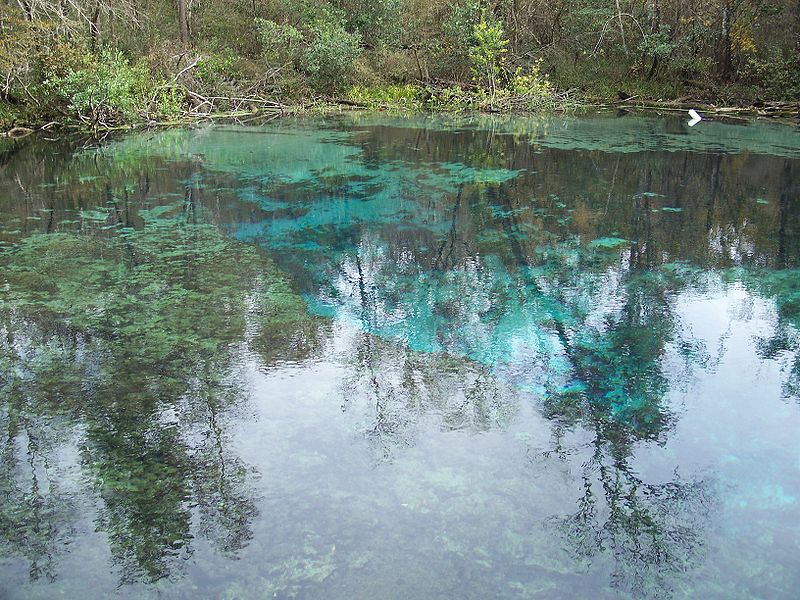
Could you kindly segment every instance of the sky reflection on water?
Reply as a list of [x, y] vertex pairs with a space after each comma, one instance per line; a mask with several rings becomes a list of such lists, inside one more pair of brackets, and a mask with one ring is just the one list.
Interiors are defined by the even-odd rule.
[[275, 123], [262, 128], [210, 127], [133, 135], [94, 150], [38, 144], [5, 148], [0, 173], [2, 268], [0, 415], [3, 433], [0, 480], [0, 590], [10, 597], [222, 597], [793, 598], [800, 585], [800, 303], [798, 197], [800, 134], [788, 127], [707, 123], [697, 136], [676, 119], [596, 116], [564, 119], [439, 119], [358, 115]]

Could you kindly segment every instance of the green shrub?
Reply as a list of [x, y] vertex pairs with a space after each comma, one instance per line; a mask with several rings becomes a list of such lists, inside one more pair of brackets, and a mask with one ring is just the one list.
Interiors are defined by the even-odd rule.
[[483, 13], [480, 0], [468, 0], [460, 2], [451, 2], [449, 6], [449, 13], [442, 24], [442, 31], [449, 51], [459, 53], [463, 55], [465, 50], [472, 46], [474, 35], [474, 28], [481, 20]]
[[345, 14], [326, 3], [302, 2], [300, 13], [300, 28], [266, 19], [255, 19], [255, 26], [262, 50], [262, 58], [270, 65], [286, 66], [291, 64], [298, 71], [307, 75], [309, 80], [316, 88], [328, 92], [343, 88], [353, 80], [356, 62], [361, 55], [361, 35], [347, 30], [345, 26]]
[[743, 70], [742, 77], [745, 81], [762, 85], [768, 95], [777, 99], [791, 100], [800, 97], [800, 69], [797, 58], [784, 56], [780, 50], [772, 48], [762, 56], [755, 55], [749, 58]]
[[210, 54], [202, 57], [194, 69], [194, 76], [202, 83], [209, 86], [215, 86], [221, 83], [235, 79], [239, 76], [238, 66], [239, 58], [230, 52], [218, 54]]
[[56, 74], [44, 82], [44, 87], [57, 98], [62, 100], [71, 114], [82, 121], [94, 124], [113, 124], [135, 119], [143, 112], [147, 110], [151, 97], [147, 94], [153, 91], [155, 86], [146, 67], [142, 62], [132, 66], [120, 51], [104, 49], [95, 60], [88, 61], [84, 67], [62, 75]]
[[468, 111], [477, 108], [477, 102], [474, 95], [457, 86], [452, 86], [433, 92], [426, 102], [429, 109], [434, 110], [456, 112]]
[[6, 2], [0, 12], [0, 97], [4, 97], [10, 93], [15, 85], [32, 83], [31, 77], [47, 56], [57, 54], [60, 39], [54, 24], [48, 22], [30, 21], [17, 9]]
[[541, 59], [530, 66], [527, 73], [523, 73], [522, 68], [517, 68], [512, 78], [510, 86], [515, 95], [527, 97], [543, 97], [551, 95], [553, 90], [547, 74], [543, 74], [541, 70]]
[[186, 101], [186, 92], [181, 88], [170, 86], [165, 86], [158, 89], [155, 94], [154, 103], [150, 110], [155, 114], [150, 115], [168, 119], [176, 119], [182, 114]]
[[299, 51], [303, 42], [303, 35], [301, 31], [289, 24], [280, 24], [270, 20], [257, 18], [255, 24], [258, 38], [261, 44], [262, 56], [266, 61], [272, 64], [284, 64], [296, 62], [299, 56]]
[[403, 33], [408, 31], [408, 7], [407, 0], [348, 0], [345, 14], [346, 28], [350, 31], [356, 31], [360, 32], [368, 46], [376, 48], [387, 47], [396, 47], [401, 44]]
[[0, 100], [0, 131], [10, 128], [14, 125], [18, 117], [18, 111], [11, 105]]
[[359, 34], [347, 32], [340, 20], [326, 15], [326, 18], [320, 18], [312, 22], [308, 27], [310, 38], [308, 45], [303, 54], [301, 62], [302, 67], [320, 88], [328, 90], [338, 89], [351, 80], [355, 62], [361, 53], [361, 38]]
[[422, 105], [423, 90], [419, 86], [411, 84], [403, 85], [373, 86], [354, 85], [348, 92], [347, 97], [351, 100], [366, 104], [371, 107], [387, 107], [405, 109], [420, 109]]
[[499, 22], [487, 20], [484, 13], [479, 21], [473, 28], [473, 37], [469, 52], [469, 56], [472, 67], [473, 79], [480, 87], [488, 90], [491, 99], [498, 88], [498, 77], [503, 67], [509, 41], [504, 36], [503, 29]]
[[675, 53], [676, 46], [672, 39], [669, 28], [663, 24], [657, 31], [644, 34], [641, 40], [637, 46], [637, 55], [644, 58], [646, 64], [642, 65], [642, 74], [651, 76], [656, 72], [654, 67], [660, 63], [667, 63]]

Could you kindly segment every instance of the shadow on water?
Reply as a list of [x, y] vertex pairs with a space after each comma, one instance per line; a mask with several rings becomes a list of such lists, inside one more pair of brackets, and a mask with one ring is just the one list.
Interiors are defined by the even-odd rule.
[[[240, 428], [260, 414], [251, 384], [254, 378], [323, 362], [335, 364], [341, 421], [354, 422], [375, 470], [374, 497], [382, 497], [381, 478], [427, 437], [467, 434], [465, 443], [544, 419], [549, 435], [528, 445], [517, 478], [565, 473], [571, 490], [540, 522], [565, 557], [559, 567], [532, 566], [530, 576], [578, 594], [591, 589], [638, 598], [676, 597], [696, 589], [727, 494], [714, 472], [674, 460], [668, 469], [651, 468], [645, 456], [680, 452], [679, 423], [695, 416], [685, 399], [724, 362], [730, 331], [714, 346], [697, 332], [686, 302], [719, 299], [735, 289], [774, 305], [774, 319], [760, 328], [753, 360], [786, 364], [780, 383], [786, 400], [800, 394], [800, 295], [796, 140], [781, 132], [716, 127], [692, 147], [682, 124], [641, 118], [573, 120], [410, 120], [356, 116], [340, 120], [286, 122], [263, 130], [221, 127], [142, 134], [90, 151], [35, 145], [8, 155], [0, 168], [2, 268], [0, 418], [3, 428], [0, 529], [4, 554], [24, 561], [29, 579], [55, 581], [78, 530], [94, 539], [93, 569], [103, 572], [104, 547], [120, 583], [177, 581], [208, 544], [223, 561], [246, 560], [248, 544], [263, 544], [266, 498], [259, 468], [241, 457]], [[292, 559], [300, 574], [265, 589], [289, 595], [335, 591], [333, 548], [321, 567], [307, 558]], [[506, 558], [497, 576], [509, 580], [529, 562]], [[532, 500], [514, 496], [515, 511], [533, 511]], [[505, 594], [526, 597], [534, 586]], [[503, 446], [520, 443], [509, 433]]]

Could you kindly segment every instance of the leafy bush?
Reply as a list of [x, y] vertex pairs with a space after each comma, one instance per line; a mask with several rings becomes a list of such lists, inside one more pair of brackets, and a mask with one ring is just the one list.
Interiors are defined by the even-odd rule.
[[184, 86], [166, 83], [163, 78], [154, 76], [143, 60], [133, 64], [119, 51], [104, 48], [97, 57], [86, 51], [78, 51], [73, 47], [70, 52], [60, 54], [61, 60], [47, 60], [44, 82], [38, 87], [42, 97], [55, 109], [89, 125], [116, 125], [143, 119], [174, 119], [182, 114], [186, 102], [186, 92]]
[[800, 97], [800, 65], [797, 58], [792, 59], [783, 55], [778, 49], [773, 48], [768, 51], [765, 56], [754, 55], [749, 58], [743, 70], [743, 79], [763, 86], [769, 95], [779, 99], [792, 99]]
[[149, 73], [144, 64], [131, 65], [121, 52], [107, 49], [102, 51], [95, 61], [88, 61], [84, 67], [62, 75], [56, 74], [44, 82], [45, 88], [64, 101], [71, 114], [83, 122], [111, 124], [133, 119], [141, 112], [147, 109], [150, 99], [147, 93], [155, 88]]
[[203, 57], [197, 64], [194, 70], [194, 76], [202, 83], [210, 86], [214, 86], [237, 77], [239, 73], [237, 67], [240, 58], [229, 52], [219, 54], [209, 54]]
[[18, 113], [13, 106], [6, 103], [0, 100], [0, 130], [12, 127], [15, 123], [18, 117]]
[[280, 24], [270, 20], [258, 18], [255, 21], [256, 30], [262, 49], [262, 56], [270, 63], [286, 64], [296, 61], [299, 55], [299, 50], [303, 41], [303, 35], [301, 31], [289, 24]]
[[473, 78], [478, 85], [488, 87], [489, 94], [493, 96], [498, 86], [497, 80], [504, 63], [504, 56], [507, 52], [508, 40], [504, 38], [504, 32], [499, 22], [486, 20], [485, 13], [473, 28], [473, 40], [469, 50], [469, 56], [472, 67]]
[[541, 70], [541, 59], [530, 66], [527, 73], [523, 73], [523, 69], [518, 67], [511, 78], [510, 87], [513, 94], [520, 97], [533, 99], [551, 96], [553, 92], [551, 83], [547, 74], [543, 74]]
[[404, 11], [408, 10], [407, 0], [349, 0], [345, 14], [347, 30], [360, 32], [366, 43], [371, 47], [396, 47], [401, 44], [401, 39], [407, 28], [407, 21], [408, 15]]
[[310, 41], [303, 55], [301, 63], [303, 68], [321, 88], [330, 90], [339, 88], [352, 77], [354, 61], [361, 55], [361, 38], [359, 34], [347, 32], [339, 18], [330, 18], [330, 14], [325, 18], [320, 18], [312, 22], [308, 27], [310, 35]]
[[474, 28], [481, 20], [483, 13], [480, 0], [468, 0], [464, 2], [451, 2], [448, 15], [441, 25], [445, 38], [446, 45], [458, 51], [462, 51], [469, 48], [473, 43]]
[[[0, 72], [4, 77], [0, 85], [5, 85], [6, 76], [24, 72], [37, 68], [45, 57], [52, 56], [60, 44], [66, 42], [56, 23], [43, 20], [29, 20], [22, 11], [8, 3], [4, 3], [3, 9], [0, 13]], [[73, 46], [77, 46], [78, 42], [69, 42]]]
[[423, 90], [419, 86], [411, 84], [403, 85], [373, 86], [364, 86], [356, 85], [350, 88], [347, 94], [348, 98], [354, 101], [366, 104], [371, 107], [379, 107], [388, 106], [403, 109], [419, 109], [422, 105]]
[[[669, 28], [663, 25], [657, 31], [644, 34], [637, 47], [637, 53], [650, 63], [643, 66], [645, 71], [654, 71], [659, 62], [666, 62], [670, 60], [675, 51], [676, 46], [672, 39]], [[646, 73], [651, 77], [654, 73]]]
[[432, 110], [444, 110], [454, 112], [461, 112], [475, 109], [477, 105], [475, 96], [467, 92], [459, 86], [451, 86], [432, 93], [426, 104]]
[[302, 2], [299, 7], [300, 25], [296, 27], [266, 19], [255, 19], [255, 26], [262, 50], [262, 58], [271, 65], [286, 66], [290, 64], [309, 77], [310, 82], [323, 91], [332, 91], [341, 88], [353, 79], [355, 64], [361, 53], [361, 35], [346, 30], [344, 13], [325, 3]]
[[182, 114], [186, 101], [186, 94], [183, 89], [171, 86], [165, 86], [158, 89], [154, 97], [154, 105], [151, 110], [155, 112], [154, 116], [170, 119], [178, 118]]

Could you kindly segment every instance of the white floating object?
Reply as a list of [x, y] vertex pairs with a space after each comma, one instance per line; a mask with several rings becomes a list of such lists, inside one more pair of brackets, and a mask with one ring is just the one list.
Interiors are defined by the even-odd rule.
[[690, 109], [688, 112], [689, 116], [693, 118], [688, 122], [688, 126], [692, 127], [699, 123], [702, 119], [701, 115], [694, 109]]

